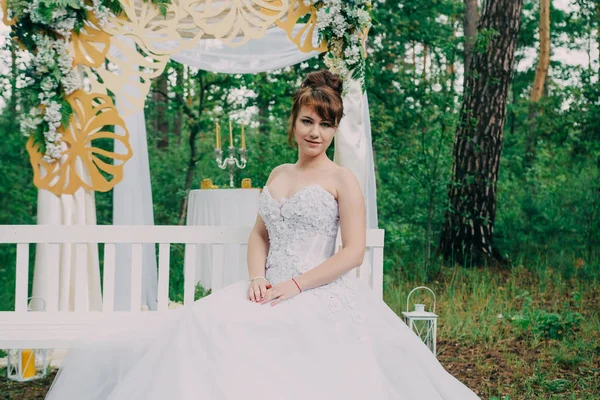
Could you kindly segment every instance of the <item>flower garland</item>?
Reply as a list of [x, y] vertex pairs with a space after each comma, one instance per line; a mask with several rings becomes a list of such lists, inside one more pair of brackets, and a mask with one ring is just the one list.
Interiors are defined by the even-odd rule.
[[365, 50], [363, 46], [361, 34], [365, 34], [371, 26], [371, 2], [367, 0], [303, 0], [305, 5], [317, 8], [316, 19], [316, 26], [320, 39], [326, 39], [328, 48], [328, 54], [324, 62], [331, 71], [340, 75], [344, 79], [345, 90], [351, 78], [360, 81], [364, 90], [365, 80]]
[[[7, 17], [15, 21], [12, 27], [11, 37], [32, 55], [30, 64], [25, 72], [25, 87], [37, 94], [36, 105], [20, 118], [20, 128], [23, 135], [32, 138], [34, 146], [44, 155], [43, 160], [50, 163], [59, 160], [67, 148], [59, 129], [68, 127], [73, 111], [66, 97], [83, 86], [83, 78], [69, 51], [69, 45], [73, 34], [79, 34], [91, 17], [95, 18], [101, 26], [105, 23], [111, 13], [117, 15], [123, 12], [119, 0], [5, 0]], [[161, 7], [161, 12], [166, 13], [166, 6], [171, 0], [149, 0]]]

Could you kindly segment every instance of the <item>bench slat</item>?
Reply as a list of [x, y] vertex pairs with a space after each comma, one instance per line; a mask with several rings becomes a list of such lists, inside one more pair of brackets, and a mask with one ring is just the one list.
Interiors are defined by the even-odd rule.
[[216, 244], [212, 246], [212, 280], [211, 287], [215, 290], [222, 288], [223, 284], [224, 267], [224, 245], [220, 244]]
[[132, 259], [131, 263], [130, 300], [131, 307], [129, 311], [137, 312], [141, 311], [141, 302], [142, 280], [142, 257], [143, 245], [139, 243], [133, 243], [131, 249]]
[[372, 288], [377, 295], [377, 297], [383, 300], [383, 261], [384, 263], [383, 254], [383, 246], [376, 246], [371, 249], [373, 254], [372, 265], [373, 271], [372, 284]]
[[29, 274], [28, 275], [29, 260], [29, 244], [25, 243], [17, 243], [16, 268], [16, 281], [15, 304], [15, 311], [19, 312], [23, 312], [27, 311], [28, 285], [28, 280]]
[[160, 243], [159, 248], [159, 260], [158, 283], [158, 301], [157, 310], [160, 311], [168, 309], [169, 281], [170, 248], [170, 243]]
[[88, 244], [75, 244], [75, 263], [72, 267], [75, 272], [75, 292], [74, 307], [75, 311], [84, 311], [88, 309], [89, 302], [88, 295], [88, 290], [87, 249]]
[[196, 253], [197, 245], [189, 245], [189, 244], [185, 246], [184, 264], [184, 305], [188, 305], [194, 303], [195, 281], [195, 271]]
[[115, 277], [115, 244], [111, 243], [106, 243], [104, 247], [104, 265], [103, 288], [103, 312], [110, 312], [114, 311], [114, 299]]

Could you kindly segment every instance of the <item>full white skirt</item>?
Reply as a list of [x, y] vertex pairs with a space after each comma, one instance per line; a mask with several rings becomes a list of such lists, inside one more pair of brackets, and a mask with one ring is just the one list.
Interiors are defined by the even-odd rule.
[[444, 370], [428, 349], [394, 312], [367, 287], [359, 286], [358, 306], [364, 318], [358, 325], [345, 310], [332, 310], [323, 297], [309, 291], [274, 306], [253, 303], [246, 299], [247, 282], [241, 280], [197, 301], [191, 306], [158, 313], [150, 312], [134, 314], [127, 323], [117, 328], [98, 326], [81, 338], [81, 345], [70, 351], [46, 398], [50, 400], [200, 400], [262, 400], [266, 399], [309, 400], [357, 399], [466, 400], [478, 398], [473, 392]]

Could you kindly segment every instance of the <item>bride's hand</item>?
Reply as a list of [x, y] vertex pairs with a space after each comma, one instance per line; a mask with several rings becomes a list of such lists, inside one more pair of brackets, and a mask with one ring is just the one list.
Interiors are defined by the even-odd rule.
[[268, 289], [272, 288], [272, 286], [267, 280], [263, 279], [256, 279], [249, 285], [248, 292], [248, 298], [250, 301], [257, 302], [266, 295]]
[[267, 290], [266, 296], [263, 297], [259, 303], [264, 304], [271, 302], [271, 306], [273, 306], [280, 302], [291, 298], [299, 294], [300, 292], [297, 286], [292, 280], [287, 280], [289, 281], [282, 282], [275, 285], [270, 289]]

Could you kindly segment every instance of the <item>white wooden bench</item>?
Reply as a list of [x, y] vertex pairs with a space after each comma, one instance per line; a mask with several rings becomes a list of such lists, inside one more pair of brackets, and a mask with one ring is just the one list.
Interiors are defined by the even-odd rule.
[[[142, 253], [143, 243], [158, 244], [158, 312], [168, 309], [168, 299], [170, 259], [170, 244], [185, 244], [184, 263], [184, 306], [193, 303], [195, 287], [195, 257], [197, 244], [213, 244], [212, 285], [213, 291], [222, 288], [224, 244], [246, 245], [251, 228], [202, 226], [98, 226], [0, 225], [0, 244], [16, 244], [16, 286], [14, 311], [0, 311], [0, 348], [68, 348], [83, 329], [100, 320], [109, 324], [118, 323], [132, 313], [141, 311]], [[87, 284], [87, 273], [85, 268], [76, 268], [75, 311], [71, 312], [50, 311], [44, 312], [27, 312], [30, 243], [57, 246], [68, 243], [75, 247], [75, 265], [83, 265], [87, 255], [87, 243], [104, 245], [103, 294], [102, 311], [86, 311], [80, 299], [85, 295], [84, 289]], [[367, 282], [381, 299], [383, 294], [383, 258], [384, 230], [367, 230], [367, 250], [364, 263], [356, 269], [358, 278]], [[131, 280], [131, 311], [113, 311], [115, 264], [115, 244], [130, 244], [132, 249]], [[54, 298], [45, 299], [47, 303], [58, 304], [58, 289]], [[58, 263], [55, 267], [56, 285], [58, 285]]]

